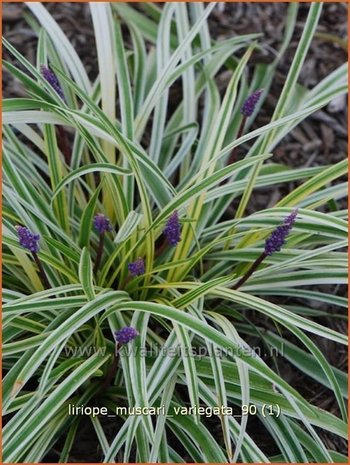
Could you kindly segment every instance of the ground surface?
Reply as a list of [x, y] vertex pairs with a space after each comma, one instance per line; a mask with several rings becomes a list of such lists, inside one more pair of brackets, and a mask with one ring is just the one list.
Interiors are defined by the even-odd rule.
[[[313, 115], [295, 129], [275, 150], [276, 160], [291, 166], [308, 166], [327, 165], [345, 158], [347, 153], [347, 124], [346, 99], [341, 99]], [[221, 4], [213, 14], [210, 23], [212, 36], [217, 39], [234, 35], [255, 32], [263, 32], [266, 51], [253, 57], [256, 62], [271, 62], [274, 56], [273, 50], [277, 48], [283, 36], [283, 28], [287, 7], [286, 3], [236, 3], [234, 4]], [[319, 36], [314, 41], [302, 72], [301, 83], [310, 88], [347, 60], [344, 48], [347, 32], [347, 4], [335, 3], [326, 3], [318, 29]], [[68, 3], [45, 3], [76, 48], [92, 78], [96, 73], [96, 53], [88, 5]], [[23, 14], [27, 10], [23, 4], [3, 4], [3, 28], [5, 37], [34, 64], [35, 60], [37, 38], [24, 19]], [[300, 5], [297, 28], [287, 54], [281, 62], [264, 109], [255, 124], [258, 126], [269, 121], [282, 87], [300, 36], [309, 5], [304, 3]], [[288, 382], [297, 387], [304, 386], [301, 393], [314, 404], [337, 414], [337, 407], [331, 392], [310, 380], [305, 381], [305, 375], [286, 363], [279, 367]], [[101, 461], [101, 451], [96, 449], [95, 434], [88, 420], [85, 427], [79, 434], [79, 440], [72, 453], [70, 462]], [[346, 352], [330, 341], [315, 338], [316, 342], [332, 364], [344, 370], [346, 365]], [[275, 204], [284, 193], [277, 187], [272, 190], [260, 190], [250, 206], [251, 212]], [[264, 436], [264, 444], [263, 450], [269, 454], [275, 453], [271, 439], [260, 425], [252, 421], [249, 431], [254, 438]], [[23, 95], [23, 89], [4, 72], [3, 92], [5, 97]], [[331, 435], [322, 434], [327, 447], [346, 454], [345, 442]], [[333, 318], [324, 318], [317, 321], [342, 332], [346, 331], [346, 321]], [[58, 452], [54, 449], [44, 461], [57, 462]], [[120, 426], [112, 423], [108, 426], [112, 437]], [[220, 77], [223, 87], [227, 81], [224, 73]], [[269, 321], [261, 322], [261, 316], [258, 324], [269, 327]], [[336, 293], [342, 293], [342, 289], [332, 289]], [[327, 311], [331, 314], [335, 310], [328, 307]], [[292, 182], [289, 191], [296, 187]]]

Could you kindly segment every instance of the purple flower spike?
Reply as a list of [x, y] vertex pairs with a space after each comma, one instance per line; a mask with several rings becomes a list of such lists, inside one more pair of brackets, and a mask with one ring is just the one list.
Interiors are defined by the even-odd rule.
[[97, 231], [101, 234], [112, 230], [112, 227], [109, 220], [104, 214], [100, 213], [99, 213], [95, 215], [94, 220], [94, 226]]
[[181, 224], [180, 224], [177, 210], [175, 210], [171, 215], [169, 218], [163, 231], [167, 239], [172, 246], [176, 246], [181, 239]]
[[145, 266], [144, 261], [142, 258], [137, 258], [135, 261], [128, 264], [128, 268], [131, 274], [135, 276], [139, 276], [144, 274], [145, 270]]
[[26, 227], [20, 226], [16, 226], [17, 234], [18, 232], [19, 241], [20, 245], [24, 248], [31, 251], [33, 253], [37, 253], [39, 250], [39, 246], [38, 242], [40, 239], [40, 235], [38, 234], [34, 234]]
[[263, 91], [263, 89], [259, 89], [252, 93], [245, 101], [241, 109], [241, 113], [246, 117], [250, 117], [252, 115], [259, 100]]
[[131, 327], [125, 327], [115, 332], [114, 331], [114, 336], [117, 343], [122, 344], [126, 344], [136, 338], [139, 334], [138, 332], [135, 328]]
[[279, 251], [284, 244], [286, 238], [290, 232], [296, 219], [298, 211], [296, 208], [290, 215], [286, 217], [283, 223], [274, 230], [269, 238], [265, 242], [265, 255], [271, 255], [275, 252]]
[[47, 67], [43, 65], [41, 65], [40, 69], [43, 77], [52, 87], [60, 97], [64, 100], [65, 100], [63, 92], [60, 84], [57, 77], [52, 70]]

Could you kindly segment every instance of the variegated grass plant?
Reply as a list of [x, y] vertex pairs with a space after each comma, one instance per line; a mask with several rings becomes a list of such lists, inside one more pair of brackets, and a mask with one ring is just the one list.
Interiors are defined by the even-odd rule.
[[[347, 337], [317, 321], [328, 312], [314, 309], [314, 302], [340, 308], [328, 318], [344, 318], [345, 299], [329, 290], [346, 281], [346, 212], [338, 201], [346, 197], [346, 160], [327, 166], [289, 168], [274, 158], [274, 149], [293, 128], [347, 90], [347, 67], [342, 65], [314, 87], [306, 90], [298, 81], [323, 8], [319, 2], [310, 4], [300, 40], [270, 123], [251, 130], [252, 124], [270, 89], [280, 59], [286, 53], [298, 19], [298, 3], [289, 4], [284, 39], [272, 64], [250, 65], [251, 53], [264, 46], [263, 34], [249, 34], [216, 41], [209, 34], [208, 19], [215, 5], [196, 3], [143, 4], [146, 14], [125, 3], [93, 3], [89, 4], [97, 50], [98, 77], [92, 83], [72, 45], [42, 3], [28, 3], [27, 19], [38, 37], [36, 63], [30, 63], [5, 39], [4, 46], [17, 64], [3, 63], [9, 72], [24, 85], [28, 97], [4, 99], [3, 106], [3, 244], [3, 325], [4, 357], [3, 410], [7, 422], [3, 435], [4, 462], [39, 462], [54, 448], [59, 462], [67, 462], [82, 424], [92, 421], [102, 462], [309, 462], [346, 462], [346, 458], [325, 444], [324, 432], [346, 438], [346, 375], [329, 363], [317, 344], [321, 337], [345, 346]], [[340, 413], [322, 410], [307, 400], [279, 374], [280, 363], [290, 364], [319, 386], [333, 391]], [[68, 404], [105, 406], [112, 415], [116, 406], [164, 407], [169, 416], [120, 416], [113, 419], [119, 427], [114, 437], [106, 433], [104, 417], [69, 416]], [[292, 180], [298, 185], [272, 207], [247, 214], [250, 200], [260, 188], [289, 185]], [[234, 415], [216, 415], [212, 421], [199, 414], [171, 415], [179, 407], [233, 408]], [[259, 437], [251, 433], [259, 420], [279, 451], [270, 455]], [[262, 345], [279, 353], [277, 365], [272, 356], [265, 360], [248, 345], [255, 335]], [[231, 77], [223, 95], [219, 91], [216, 75], [225, 68]], [[169, 91], [175, 82], [183, 91], [170, 114]], [[263, 88], [244, 117], [248, 95]], [[198, 358], [193, 352], [205, 349], [205, 354]], [[266, 407], [272, 406], [274, 415], [266, 415]]]

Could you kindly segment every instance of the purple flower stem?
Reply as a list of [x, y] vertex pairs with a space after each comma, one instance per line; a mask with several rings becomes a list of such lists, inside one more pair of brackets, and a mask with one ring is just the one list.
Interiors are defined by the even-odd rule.
[[133, 278], [129, 273], [122, 282], [119, 288], [118, 286], [118, 289], [125, 289], [126, 291], [126, 287], [132, 280]]
[[128, 289], [127, 286], [135, 279], [133, 278], [137, 278], [142, 275], [137, 276], [129, 272], [128, 273], [124, 279], [125, 280], [121, 281], [119, 286], [118, 289], [122, 289], [126, 290]]
[[262, 262], [267, 256], [267, 255], [264, 251], [255, 261], [247, 272], [242, 277], [231, 289], [236, 290], [242, 286], [256, 270]]
[[36, 252], [32, 252], [32, 255], [35, 262], [38, 267], [41, 278], [43, 284], [46, 289], [50, 289], [51, 287], [46, 274], [43, 266]]
[[[238, 140], [243, 134], [246, 121], [249, 117], [253, 114], [257, 104], [263, 92], [263, 89], [258, 89], [248, 96], [248, 97], [244, 102], [241, 109], [242, 118], [239, 129], [237, 135]], [[234, 147], [229, 157], [227, 164], [228, 165], [232, 164], [235, 160], [235, 154], [238, 147]], [[226, 180], [219, 185], [222, 185], [228, 181]]]
[[70, 166], [71, 160], [71, 152], [69, 148], [69, 143], [66, 131], [65, 130], [62, 126], [58, 125], [57, 127], [56, 125], [58, 140], [59, 146], [64, 158], [67, 165]]
[[164, 251], [168, 245], [168, 241], [165, 239], [161, 244], [160, 246], [156, 248], [155, 255], [157, 259]]
[[276, 252], [280, 251], [295, 222], [298, 213], [298, 209], [296, 209], [284, 219], [283, 223], [276, 228], [274, 230], [266, 240], [265, 243], [265, 247], [263, 252], [256, 260], [251, 267], [243, 277], [234, 285], [233, 289], [236, 290], [244, 284], [247, 280], [254, 272], [265, 258], [271, 255]]
[[111, 385], [116, 375], [118, 367], [120, 355], [119, 354], [119, 350], [121, 346], [122, 345], [117, 342], [115, 346], [115, 353], [111, 364], [108, 369], [106, 377], [101, 381], [101, 391], [103, 392], [107, 390]]
[[[243, 135], [244, 129], [246, 123], [247, 117], [245, 116], [243, 116], [241, 121], [239, 129], [237, 135], [236, 139], [238, 139]], [[228, 160], [228, 165], [232, 164], [235, 160], [235, 154], [238, 147], [239, 146], [237, 146], [232, 149], [232, 150]]]
[[104, 245], [104, 232], [103, 232], [101, 233], [100, 234], [99, 241], [96, 258], [94, 268], [94, 274], [96, 275], [100, 265], [103, 253]]
[[[243, 134], [244, 129], [247, 118], [246, 116], [243, 116], [239, 127], [236, 139], [239, 139]], [[227, 166], [231, 165], [235, 160], [235, 156], [238, 146], [237, 146], [232, 149], [232, 150], [227, 162]], [[224, 185], [228, 182], [229, 178], [226, 179], [220, 182], [220, 186], [223, 185]]]

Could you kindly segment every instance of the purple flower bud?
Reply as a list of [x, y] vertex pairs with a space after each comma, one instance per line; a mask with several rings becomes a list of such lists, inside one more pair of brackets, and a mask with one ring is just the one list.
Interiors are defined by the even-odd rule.
[[117, 343], [122, 344], [126, 344], [136, 338], [139, 334], [135, 328], [131, 327], [126, 327], [114, 332], [114, 336]]
[[181, 239], [181, 224], [180, 224], [177, 210], [175, 210], [171, 215], [169, 218], [163, 231], [167, 239], [172, 246], [176, 246]]
[[43, 77], [52, 87], [60, 97], [64, 100], [65, 100], [63, 92], [60, 84], [57, 77], [52, 70], [47, 67], [43, 65], [41, 65], [40, 69]]
[[259, 89], [252, 93], [245, 101], [241, 109], [241, 113], [246, 117], [250, 117], [252, 115], [259, 100], [263, 91], [263, 89]]
[[285, 218], [283, 223], [274, 230], [270, 236], [265, 242], [265, 255], [271, 255], [275, 252], [279, 251], [284, 244], [286, 238], [290, 232], [296, 219], [298, 211], [296, 208], [290, 215]]
[[142, 258], [137, 258], [135, 261], [128, 264], [128, 268], [131, 274], [135, 276], [139, 276], [145, 273], [145, 266], [144, 261]]
[[18, 232], [19, 241], [20, 245], [24, 248], [29, 250], [34, 253], [37, 253], [39, 250], [39, 246], [38, 242], [40, 239], [40, 235], [38, 234], [34, 234], [26, 227], [20, 226], [16, 226], [17, 234]]
[[94, 226], [97, 231], [101, 234], [112, 230], [112, 227], [109, 220], [104, 214], [100, 213], [99, 213], [95, 215], [94, 220]]

